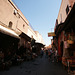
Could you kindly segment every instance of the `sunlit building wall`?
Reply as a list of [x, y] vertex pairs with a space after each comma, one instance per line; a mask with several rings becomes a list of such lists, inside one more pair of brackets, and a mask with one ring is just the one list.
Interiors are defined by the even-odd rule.
[[40, 35], [38, 31], [35, 31], [36, 35], [37, 33], [37, 38], [36, 42], [44, 44], [44, 41], [41, 34]]
[[58, 24], [63, 23], [70, 12], [72, 8], [75, 1], [75, 0], [62, 0], [60, 8], [57, 19], [58, 20]]
[[[33, 29], [31, 29], [33, 28], [29, 26], [29, 22], [22, 13], [19, 9], [12, 1], [13, 0], [0, 0], [0, 22], [4, 24], [6, 26], [12, 30], [16, 31], [19, 35], [23, 32], [24, 33], [30, 37], [30, 39], [32, 35], [34, 39], [37, 40], [38, 40], [40, 36], [39, 34], [37, 38], [37, 35]], [[42, 40], [41, 38], [40, 43]]]
[[32, 35], [34, 39], [37, 40], [37, 36], [33, 29], [29, 26], [28, 27], [27, 35], [32, 38]]

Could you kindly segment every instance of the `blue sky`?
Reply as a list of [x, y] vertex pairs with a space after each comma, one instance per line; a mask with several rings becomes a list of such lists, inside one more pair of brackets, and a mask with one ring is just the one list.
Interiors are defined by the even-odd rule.
[[46, 45], [52, 44], [51, 43], [51, 38], [53, 37], [48, 37], [48, 32], [51, 32], [55, 29], [53, 29], [55, 25], [55, 22], [57, 18], [61, 3], [61, 0], [11, 0], [15, 2], [18, 7], [27, 19], [30, 23], [34, 29], [34, 30], [39, 32], [42, 36]]

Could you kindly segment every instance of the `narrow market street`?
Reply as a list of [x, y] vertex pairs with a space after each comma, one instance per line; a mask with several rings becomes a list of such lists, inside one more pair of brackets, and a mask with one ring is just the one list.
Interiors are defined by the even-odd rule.
[[39, 57], [32, 61], [26, 61], [22, 63], [20, 63], [22, 64], [17, 66], [13, 66], [9, 69], [10, 70], [0, 71], [0, 75], [67, 75], [67, 71], [63, 68], [62, 64], [58, 62], [59, 63], [49, 61], [48, 58], [45, 57], [45, 54], [42, 58], [40, 57]]
[[46, 0], [21, 0], [0, 0], [0, 75], [75, 75], [75, 0]]

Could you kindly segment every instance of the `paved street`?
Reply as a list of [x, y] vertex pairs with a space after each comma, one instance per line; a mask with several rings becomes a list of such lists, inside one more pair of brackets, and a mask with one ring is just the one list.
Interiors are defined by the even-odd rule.
[[53, 63], [48, 61], [48, 58], [45, 58], [45, 56], [41, 57], [43, 58], [38, 57], [35, 61], [28, 61], [24, 62], [20, 65], [18, 66], [14, 66], [10, 68], [10, 69], [6, 71], [5, 69], [5, 71], [1, 71], [0, 74], [1, 75], [67, 75], [67, 71], [63, 69], [62, 65], [59, 63]]

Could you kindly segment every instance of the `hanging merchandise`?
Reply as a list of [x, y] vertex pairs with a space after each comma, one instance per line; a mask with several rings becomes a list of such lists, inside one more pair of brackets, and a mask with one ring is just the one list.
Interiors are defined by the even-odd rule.
[[67, 39], [68, 44], [73, 44], [74, 42], [73, 36], [74, 38], [74, 36], [70, 34], [68, 34], [69, 37], [68, 41]]
[[75, 41], [69, 40], [67, 40], [68, 44], [73, 44], [74, 42]]

